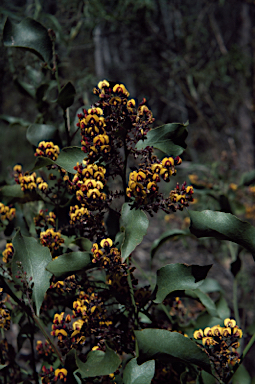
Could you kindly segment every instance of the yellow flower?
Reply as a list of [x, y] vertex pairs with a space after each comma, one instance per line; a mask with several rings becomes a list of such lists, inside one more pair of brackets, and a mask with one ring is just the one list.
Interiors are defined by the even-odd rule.
[[109, 238], [105, 239], [104, 239], [100, 242], [100, 246], [103, 248], [110, 247], [113, 245], [113, 241]]
[[203, 337], [203, 333], [202, 329], [198, 329], [200, 330], [196, 330], [193, 335], [194, 338], [197, 339], [202, 339]]
[[224, 324], [226, 328], [227, 327], [234, 328], [236, 325], [236, 321], [233, 319], [227, 318], [224, 320]]
[[102, 80], [104, 81], [100, 81], [98, 84], [98, 88], [101, 89], [103, 89], [105, 87], [109, 87], [110, 85], [108, 81], [106, 80]]

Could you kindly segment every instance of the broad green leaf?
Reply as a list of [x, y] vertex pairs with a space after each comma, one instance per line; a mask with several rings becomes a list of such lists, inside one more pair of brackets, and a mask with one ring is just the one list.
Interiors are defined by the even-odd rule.
[[236, 243], [242, 246], [248, 250], [252, 253], [254, 260], [255, 258], [255, 228], [250, 224], [237, 218], [237, 217], [229, 213], [219, 212], [207, 210], [201, 212], [195, 211], [189, 211], [191, 219], [190, 232], [199, 238], [202, 237], [214, 237], [223, 240], [228, 240]]
[[24, 127], [28, 127], [31, 123], [21, 118], [8, 115], [2, 114], [1, 116], [0, 114], [0, 119], [5, 121], [12, 125], [18, 124]]
[[121, 255], [124, 261], [133, 252], [137, 245], [141, 243], [149, 225], [149, 221], [145, 213], [141, 210], [131, 209], [128, 203], [124, 203], [122, 207], [120, 223], [121, 231], [124, 232], [124, 240], [121, 246]]
[[80, 270], [88, 266], [91, 262], [90, 253], [86, 252], [69, 252], [71, 253], [66, 253], [55, 258], [54, 260], [50, 261], [46, 268], [47, 270], [53, 274], [58, 277], [64, 274], [70, 273], [71, 274], [72, 272]]
[[24, 193], [21, 189], [20, 185], [16, 184], [12, 184], [14, 185], [6, 185], [0, 188], [0, 189], [1, 196], [3, 196], [15, 198], [23, 198], [25, 194]]
[[57, 102], [61, 107], [61, 108], [65, 110], [73, 104], [75, 95], [76, 93], [75, 89], [72, 83], [70, 82], [68, 82], [61, 90], [58, 96]]
[[239, 183], [239, 186], [248, 186], [254, 183], [255, 183], [255, 170], [251, 170], [253, 171], [250, 171], [243, 173], [241, 179]]
[[76, 166], [77, 162], [80, 163], [84, 160], [85, 156], [84, 152], [82, 151], [80, 147], [67, 147], [62, 149], [58, 158], [56, 161], [43, 157], [38, 157], [36, 160], [35, 165], [31, 171], [32, 172], [43, 167], [53, 164], [55, 164], [59, 166], [69, 172], [73, 174], [77, 172], [74, 170], [74, 166]]
[[19, 24], [14, 23], [7, 18], [4, 28], [3, 33], [3, 37], [4, 45], [8, 47], [18, 47], [27, 49], [36, 54], [40, 58], [49, 64], [52, 56], [52, 44], [50, 38], [49, 38], [47, 29], [43, 25], [31, 18], [26, 18], [22, 20]]
[[152, 259], [159, 248], [162, 245], [169, 240], [172, 240], [177, 238], [180, 236], [190, 236], [190, 232], [186, 230], [177, 229], [173, 229], [165, 232], [157, 239], [153, 242], [151, 249], [151, 259]]
[[115, 372], [120, 365], [121, 361], [118, 355], [111, 349], [106, 345], [106, 352], [99, 350], [91, 351], [88, 355], [87, 360], [84, 364], [77, 356], [76, 361], [78, 368], [76, 372], [80, 373], [82, 378], [108, 375]]
[[139, 354], [138, 363], [143, 362], [166, 355], [179, 359], [185, 363], [197, 365], [209, 373], [211, 372], [211, 368], [209, 359], [207, 355], [202, 349], [197, 346], [195, 342], [186, 337], [181, 334], [162, 329], [145, 329], [140, 331], [135, 331], [135, 335], [137, 339], [139, 350]]
[[219, 299], [216, 303], [216, 306], [219, 317], [222, 319], [230, 318], [230, 313], [231, 315], [230, 309], [226, 300], [222, 294], [221, 295]]
[[203, 292], [199, 289], [196, 289], [192, 291], [190, 290], [186, 290], [185, 293], [190, 296], [196, 298], [198, 298], [200, 301], [205, 307], [207, 311], [211, 316], [218, 317], [219, 315], [215, 304], [212, 300], [207, 294]]
[[36, 94], [36, 91], [34, 86], [30, 84], [20, 80], [17, 77], [14, 81], [15, 84], [20, 92], [26, 96], [29, 96], [34, 99]]
[[210, 374], [204, 371], [202, 371], [201, 374], [203, 381], [204, 384], [216, 384], [215, 378]]
[[7, 364], [3, 364], [5, 365], [0, 364], [0, 370], [1, 370], [6, 367], [9, 365]]
[[93, 245], [93, 244], [90, 240], [86, 238], [81, 237], [79, 238], [78, 238], [73, 242], [78, 245], [82, 251], [85, 251], [90, 252]]
[[126, 366], [123, 374], [123, 378], [124, 384], [150, 384], [153, 377], [155, 373], [155, 360], [146, 361], [146, 362], [140, 365], [137, 364], [137, 358], [134, 358], [130, 360]]
[[26, 137], [29, 142], [34, 146], [38, 146], [39, 142], [44, 141], [51, 141], [55, 139], [56, 133], [57, 130], [55, 126], [51, 125], [41, 124], [31, 124], [28, 128], [27, 130]]
[[50, 285], [51, 272], [46, 271], [46, 267], [52, 258], [49, 249], [46, 247], [44, 247], [37, 242], [35, 238], [22, 236], [19, 229], [13, 239], [13, 244], [15, 252], [12, 261], [12, 274], [16, 283], [21, 284], [19, 280], [15, 277], [18, 273], [18, 269], [17, 262], [21, 262], [22, 266], [23, 272], [25, 272], [28, 279], [32, 277], [33, 286], [32, 291], [32, 298], [35, 304], [36, 308], [36, 313], [38, 317], [39, 315], [41, 306], [44, 299], [45, 292], [46, 292]]
[[195, 265], [186, 265], [177, 263], [175, 264], [169, 264], [161, 268], [157, 271], [156, 294], [156, 299], [154, 300], [156, 303], [160, 303], [164, 300], [166, 296], [172, 292], [180, 290], [192, 290], [196, 289], [201, 285], [207, 274], [212, 265], [203, 266]]
[[213, 317], [206, 312], [205, 312], [198, 316], [198, 317], [196, 320], [196, 328], [194, 329], [203, 329], [207, 327], [212, 327], [218, 324], [222, 324], [223, 326], [223, 319], [218, 317]]
[[199, 288], [199, 289], [205, 293], [216, 292], [222, 292], [222, 288], [217, 280], [216, 280], [212, 278], [208, 278], [208, 276], [203, 282]]
[[172, 124], [167, 124], [156, 128], [151, 130], [147, 133], [145, 141], [139, 140], [135, 147], [139, 150], [146, 148], [147, 146], [151, 146], [158, 149], [168, 155], [176, 156], [181, 155], [187, 146], [185, 142], [188, 134], [187, 127], [188, 123], [183, 124], [179, 123], [170, 123]]
[[233, 384], [250, 384], [251, 382], [251, 378], [249, 374], [243, 364], [239, 366], [239, 367], [233, 376], [232, 380]]

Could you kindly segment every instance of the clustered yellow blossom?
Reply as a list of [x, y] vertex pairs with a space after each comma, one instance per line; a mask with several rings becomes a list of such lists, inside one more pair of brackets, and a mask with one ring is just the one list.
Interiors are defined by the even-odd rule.
[[92, 262], [95, 263], [100, 262], [101, 266], [103, 267], [111, 265], [115, 265], [121, 263], [121, 260], [120, 253], [117, 248], [113, 247], [113, 242], [110, 238], [106, 238], [101, 241], [100, 244], [96, 243], [94, 243], [92, 248], [91, 251], [93, 254], [92, 258]]
[[90, 216], [90, 211], [89, 213], [88, 209], [83, 206], [79, 208], [78, 204], [74, 206], [70, 206], [70, 214], [69, 212], [70, 220], [70, 224], [74, 224], [77, 222], [85, 222], [88, 217]]
[[71, 184], [71, 188], [76, 191], [76, 197], [79, 202], [86, 205], [91, 209], [96, 208], [98, 209], [98, 202], [106, 199], [106, 194], [102, 192], [103, 189], [106, 182], [105, 176], [106, 170], [103, 166], [99, 166], [96, 164], [90, 164], [85, 166], [77, 164], [76, 168], [77, 172], [74, 177]]
[[236, 351], [240, 344], [238, 341], [238, 339], [242, 338], [243, 333], [241, 329], [236, 325], [236, 321], [234, 319], [226, 318], [224, 321], [224, 327], [217, 325], [211, 327], [207, 327], [203, 330], [201, 329], [195, 331], [193, 337], [198, 340], [202, 340], [202, 344], [212, 359], [212, 361], [217, 372], [222, 375], [221, 370], [232, 366], [239, 362], [240, 360], [238, 352]]
[[16, 183], [20, 185], [22, 191], [31, 190], [31, 191], [36, 189], [37, 188], [42, 191], [44, 191], [48, 189], [48, 184], [44, 181], [42, 177], [37, 177], [36, 173], [34, 172], [30, 174], [26, 171], [23, 175], [22, 167], [21, 165], [17, 165], [13, 167], [14, 175], [14, 176]]
[[6, 220], [10, 221], [14, 218], [16, 213], [16, 209], [14, 208], [10, 208], [10, 207], [5, 205], [2, 203], [0, 203], [0, 217], [1, 221], [5, 221]]
[[38, 156], [46, 157], [52, 159], [53, 161], [57, 160], [60, 151], [59, 147], [52, 142], [42, 141], [38, 144], [38, 147], [34, 155], [37, 157]]
[[142, 200], [145, 204], [151, 200], [155, 199], [158, 191], [158, 182], [160, 182], [161, 178], [165, 181], [169, 181], [171, 176], [176, 174], [175, 165], [180, 164], [182, 160], [178, 157], [176, 161], [173, 157], [168, 157], [170, 158], [165, 158], [160, 162], [153, 163], [149, 166], [130, 173], [129, 178], [129, 182], [126, 191], [127, 196], [131, 198], [132, 196], [138, 203]]
[[46, 225], [50, 225], [54, 227], [55, 227], [56, 221], [55, 223], [56, 218], [56, 214], [55, 216], [54, 212], [49, 212], [49, 214], [48, 215], [44, 214], [48, 211], [46, 210], [41, 209], [39, 212], [39, 214], [34, 217], [34, 222], [36, 227], [45, 227]]
[[40, 240], [42, 245], [49, 248], [51, 252], [58, 249], [64, 241], [63, 237], [62, 239], [61, 236], [61, 232], [55, 232], [54, 229], [50, 228], [45, 231], [40, 233]]
[[[10, 324], [11, 318], [10, 313], [5, 304], [5, 301], [7, 300], [3, 300], [1, 301], [0, 302], [0, 328], [5, 329], [3, 330], [7, 330], [10, 328]], [[3, 292], [3, 288], [0, 288], [0, 297], [2, 296]]]
[[105, 120], [103, 116], [103, 109], [94, 107], [96, 108], [90, 108], [87, 113], [84, 117], [80, 116], [79, 125], [81, 129], [82, 141], [81, 140], [82, 149], [85, 153], [89, 152], [90, 156], [92, 157], [97, 154], [103, 153], [105, 154], [109, 152], [111, 148], [109, 144], [110, 143], [110, 139], [106, 132], [104, 128], [106, 124], [105, 125]]
[[14, 252], [13, 244], [11, 243], [7, 243], [6, 246], [5, 250], [2, 252], [3, 258], [3, 262], [5, 263], [9, 263], [11, 260], [13, 256]]

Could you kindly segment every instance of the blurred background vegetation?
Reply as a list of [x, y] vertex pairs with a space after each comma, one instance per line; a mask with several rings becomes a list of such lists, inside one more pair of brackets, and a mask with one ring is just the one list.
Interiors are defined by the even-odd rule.
[[[156, 119], [155, 126], [169, 122], [190, 122], [188, 144], [184, 160], [199, 163], [228, 162], [228, 168], [240, 172], [254, 169], [254, 105], [255, 83], [254, 71], [255, 33], [254, 24], [255, 2], [250, 0], [200, 0], [193, 2], [185, 0], [60, 0], [2, 0], [0, 8], [1, 14], [1, 32], [8, 16], [13, 22], [19, 22], [26, 17], [32, 17], [55, 32], [61, 86], [70, 80], [76, 88], [75, 102], [70, 109], [70, 119], [74, 122], [76, 112], [79, 107], [93, 103], [92, 88], [102, 79], [124, 82], [132, 95], [139, 100], [146, 97]], [[29, 123], [58, 124], [61, 132], [62, 112], [53, 102], [56, 97], [56, 85], [35, 55], [20, 49], [5, 48], [2, 43], [0, 58], [0, 115], [0, 131], [1, 143], [0, 166], [1, 176], [6, 176], [15, 163], [20, 162], [25, 166], [30, 166], [33, 152], [25, 137], [26, 129]], [[47, 89], [42, 87], [47, 82]]]

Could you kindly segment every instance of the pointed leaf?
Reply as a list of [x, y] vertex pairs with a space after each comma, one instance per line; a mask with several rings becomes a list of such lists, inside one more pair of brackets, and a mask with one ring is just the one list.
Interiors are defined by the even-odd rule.
[[36, 313], [38, 317], [43, 299], [45, 294], [50, 285], [51, 273], [45, 269], [48, 264], [52, 258], [50, 252], [48, 248], [41, 245], [35, 239], [31, 237], [26, 237], [21, 235], [20, 231], [18, 231], [13, 239], [13, 244], [15, 252], [12, 261], [12, 271], [13, 277], [16, 283], [21, 284], [19, 279], [15, 277], [17, 275], [18, 269], [17, 262], [21, 262], [23, 270], [27, 275], [28, 280], [32, 275], [34, 285], [32, 289], [33, 290], [32, 297], [36, 307]]
[[219, 299], [216, 303], [216, 304], [218, 315], [221, 319], [230, 318], [231, 312], [227, 302], [222, 293]]
[[243, 364], [239, 366], [237, 370], [233, 376], [232, 380], [233, 384], [250, 384], [251, 382], [251, 378], [248, 372], [244, 366]]
[[179, 290], [192, 290], [196, 289], [201, 285], [207, 274], [212, 265], [203, 266], [195, 265], [186, 265], [177, 263], [175, 264], [170, 264], [163, 267], [157, 271], [156, 295], [156, 299], [154, 300], [156, 303], [160, 303], [164, 300], [166, 296], [172, 292]]
[[139, 140], [135, 147], [139, 150], [146, 148], [147, 146], [151, 146], [158, 149], [168, 155], [176, 156], [181, 155], [187, 146], [185, 142], [188, 134], [187, 127], [188, 123], [184, 124], [178, 123], [170, 123], [172, 124], [167, 124], [156, 128], [151, 130], [147, 133], [145, 141]]
[[24, 127], [28, 127], [31, 123], [21, 118], [8, 115], [2, 114], [1, 116], [0, 114], [0, 119], [5, 121], [9, 123], [10, 125], [14, 125], [16, 124], [20, 125]]
[[71, 253], [66, 253], [53, 260], [47, 265], [46, 269], [56, 276], [58, 277], [64, 274], [70, 273], [71, 275], [74, 271], [78, 271], [88, 266], [91, 262], [90, 253], [88, 252], [69, 252]]
[[165, 355], [179, 359], [185, 363], [197, 365], [209, 373], [211, 372], [211, 368], [209, 359], [207, 355], [202, 349], [197, 346], [195, 342], [186, 337], [181, 334], [162, 329], [145, 329], [141, 331], [135, 331], [135, 335], [137, 339], [139, 350], [138, 364], [155, 358], [163, 357]]
[[255, 181], [255, 170], [251, 170], [253, 171], [250, 171], [243, 173], [241, 179], [239, 183], [239, 186], [248, 186], [254, 183]]
[[72, 83], [70, 82], [68, 82], [61, 90], [58, 97], [57, 102], [61, 107], [64, 110], [71, 106], [73, 104], [75, 95], [76, 93], [75, 89]]
[[84, 364], [77, 356], [76, 358], [76, 362], [79, 369], [75, 371], [80, 373], [82, 378], [108, 375], [115, 372], [120, 365], [121, 361], [118, 355], [111, 349], [106, 345], [106, 352], [99, 350], [91, 351], [88, 355], [87, 360]]
[[40, 124], [31, 124], [28, 128], [27, 130], [26, 137], [29, 142], [34, 146], [38, 146], [39, 142], [44, 141], [54, 141], [54, 139], [56, 135], [56, 131], [57, 131], [56, 127], [52, 125]]
[[149, 225], [149, 221], [145, 213], [141, 210], [131, 209], [128, 203], [124, 203], [122, 208], [121, 215], [120, 223], [121, 231], [124, 232], [124, 240], [121, 247], [121, 255], [124, 260], [133, 252], [137, 245], [141, 243]]
[[123, 374], [123, 378], [124, 384], [150, 384], [153, 377], [155, 373], [155, 361], [153, 360], [147, 361], [144, 363], [140, 365], [137, 364], [137, 358], [134, 358], [130, 360], [126, 366]]
[[71, 173], [73, 174], [77, 172], [74, 170], [74, 166], [76, 166], [77, 162], [80, 163], [84, 160], [85, 156], [84, 152], [82, 151], [80, 147], [67, 147], [62, 149], [58, 158], [56, 161], [43, 157], [37, 157], [34, 168], [29, 172], [32, 172], [43, 167], [53, 164], [55, 164], [66, 170], [66, 171]]
[[190, 236], [190, 232], [186, 230], [177, 229], [173, 229], [163, 233], [160, 237], [153, 242], [151, 249], [151, 259], [152, 259], [159, 248], [161, 246], [166, 242], [169, 240], [171, 240], [176, 238], [179, 236]]
[[199, 238], [202, 237], [213, 237], [224, 240], [228, 240], [236, 243], [242, 246], [248, 250], [252, 253], [254, 260], [255, 258], [255, 228], [250, 224], [237, 218], [237, 217], [229, 213], [210, 211], [211, 210], [206, 210], [201, 212], [195, 211], [189, 211], [191, 219], [190, 232]]
[[186, 294], [199, 299], [200, 301], [205, 307], [207, 311], [211, 316], [215, 317], [219, 317], [219, 315], [215, 304], [211, 298], [205, 293], [203, 292], [199, 289], [196, 289], [192, 291], [188, 290], [185, 291]]
[[27, 49], [36, 54], [40, 58], [49, 64], [52, 56], [52, 44], [50, 38], [49, 38], [47, 29], [43, 25], [31, 18], [27, 18], [22, 20], [19, 24], [14, 23], [7, 18], [4, 28], [3, 33], [3, 37], [4, 45], [10, 47], [18, 47]]
[[0, 364], [0, 370], [1, 370], [9, 365], [7, 364]]

